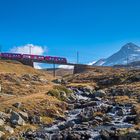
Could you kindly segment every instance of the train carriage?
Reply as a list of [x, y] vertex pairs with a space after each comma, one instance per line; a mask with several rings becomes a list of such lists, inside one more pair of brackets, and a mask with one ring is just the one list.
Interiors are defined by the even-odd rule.
[[24, 54], [23, 53], [23, 57], [22, 55], [23, 59], [30, 59], [34, 60], [43, 61], [44, 60], [44, 56], [36, 55]]
[[8, 59], [21, 59], [22, 57], [22, 55], [21, 54], [13, 53], [1, 53], [1, 58]]
[[67, 62], [66, 58], [56, 57], [47, 56], [46, 55], [45, 60], [52, 63], [67, 63]]

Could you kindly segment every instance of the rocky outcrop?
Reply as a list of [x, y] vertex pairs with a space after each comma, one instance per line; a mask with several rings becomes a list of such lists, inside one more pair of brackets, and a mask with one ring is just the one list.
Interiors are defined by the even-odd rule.
[[13, 111], [11, 114], [10, 121], [13, 125], [21, 125], [19, 126], [25, 125], [25, 121], [23, 119], [17, 112]]

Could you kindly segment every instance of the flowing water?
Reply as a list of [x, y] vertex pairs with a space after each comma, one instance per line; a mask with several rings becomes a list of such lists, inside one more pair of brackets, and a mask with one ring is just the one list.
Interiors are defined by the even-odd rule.
[[[95, 127], [88, 125], [88, 123], [84, 124], [84, 123], [80, 122], [78, 122], [79, 118], [79, 116], [81, 113], [82, 112], [88, 113], [87, 108], [88, 110], [88, 107], [82, 108], [76, 108], [72, 110], [67, 111], [66, 114], [66, 121], [59, 121], [55, 123], [55, 124], [50, 127], [44, 127], [43, 130], [48, 136], [50, 140], [52, 140], [52, 138], [53, 136], [58, 134], [62, 131], [62, 133], [66, 131], [64, 130], [68, 128], [67, 127], [62, 130], [60, 128], [60, 126], [64, 126], [64, 127], [70, 122], [75, 124], [71, 127], [70, 131], [81, 133], [87, 132], [85, 133], [89, 135], [92, 137], [88, 139], [90, 140], [94, 140], [98, 139], [99, 136], [100, 138], [100, 131], [105, 129], [106, 130], [110, 130], [113, 128], [129, 128], [133, 126], [133, 124], [126, 122], [124, 122], [124, 121], [128, 115], [129, 115], [131, 110], [131, 106], [123, 106], [119, 107], [118, 105], [114, 105], [110, 112], [106, 113], [106, 115], [112, 119], [110, 123], [104, 125], [104, 124], [99, 125]], [[100, 101], [96, 101], [97, 105], [93, 107], [95, 111], [102, 107], [109, 106], [109, 101], [107, 100], [102, 100]], [[78, 98], [77, 102], [80, 102], [80, 100], [84, 100], [84, 102], [88, 102], [87, 103], [91, 101], [91, 99], [87, 97], [82, 96], [80, 91], [75, 96]], [[118, 110], [117, 109], [117, 108], [121, 108], [123, 112], [123, 115], [117, 115]], [[86, 127], [87, 124], [87, 128], [83, 127], [85, 128], [82, 129], [83, 123]], [[96, 120], [100, 120], [101, 118], [97, 116], [96, 119]], [[77, 126], [79, 127], [75, 127], [75, 125]], [[81, 127], [81, 131], [80, 129]], [[92, 107], [91, 108], [92, 110]]]

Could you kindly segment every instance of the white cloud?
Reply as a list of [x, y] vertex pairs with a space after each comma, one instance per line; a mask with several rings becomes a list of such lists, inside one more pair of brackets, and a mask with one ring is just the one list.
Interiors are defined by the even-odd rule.
[[98, 61], [94, 61], [89, 63], [88, 64], [88, 65], [92, 65]]
[[66, 65], [59, 65], [58, 68], [65, 69], [74, 69], [74, 66]]
[[31, 44], [27, 44], [22, 46], [17, 46], [11, 49], [10, 52], [15, 53], [29, 54], [30, 54], [30, 48], [31, 50], [31, 54], [38, 55], [44, 55], [42, 54], [46, 51], [46, 47], [44, 47], [36, 45]]

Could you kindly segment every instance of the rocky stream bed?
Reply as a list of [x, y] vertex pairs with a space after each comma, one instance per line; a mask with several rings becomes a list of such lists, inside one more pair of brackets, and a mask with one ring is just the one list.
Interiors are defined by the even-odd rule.
[[[135, 110], [133, 105], [129, 103], [125, 104], [120, 104], [115, 102], [113, 98], [108, 99], [104, 97], [104, 91], [100, 90], [96, 95], [92, 96], [87, 92], [85, 92], [81, 90], [73, 88], [70, 89], [73, 91], [73, 98], [68, 100], [68, 109], [65, 113], [65, 117], [59, 118], [51, 125], [40, 126], [40, 130], [39, 128], [38, 131], [28, 131], [23, 133], [23, 137], [28, 140], [36, 139], [41, 140], [131, 140], [131, 136], [124, 136], [122, 133], [127, 130], [133, 128], [133, 127], [137, 120]], [[139, 134], [139, 131], [135, 130], [132, 130], [132, 133]], [[137, 136], [135, 140], [139, 139]]]

